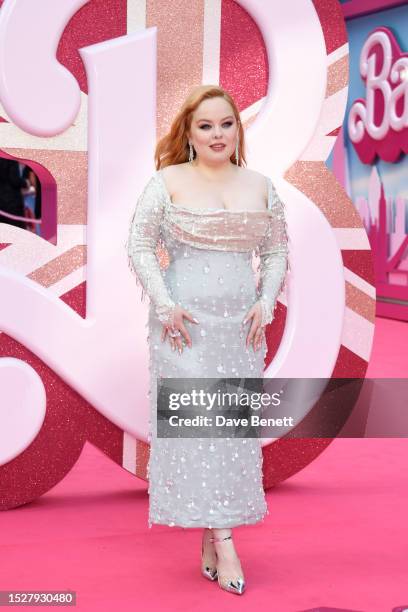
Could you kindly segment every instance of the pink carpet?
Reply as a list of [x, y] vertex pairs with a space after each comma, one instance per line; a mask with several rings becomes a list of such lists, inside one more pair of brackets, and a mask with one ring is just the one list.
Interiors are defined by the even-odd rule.
[[[226, 593], [199, 575], [199, 560], [201, 531], [154, 525], [150, 531], [147, 526], [147, 485], [110, 462], [99, 450], [87, 444], [77, 465], [61, 483], [37, 502], [12, 511], [0, 513], [1, 552], [0, 571], [0, 590], [76, 590], [77, 609], [85, 611], [188, 610], [248, 609], [257, 606], [276, 612], [298, 612], [306, 610], [344, 610], [368, 612], [386, 612], [403, 605], [408, 608], [406, 519], [408, 512], [407, 439], [338, 439], [309, 467], [267, 494], [270, 513], [264, 523], [234, 529], [235, 539], [247, 580], [247, 591], [240, 597]], [[408, 324], [377, 318], [377, 329], [369, 376], [407, 377]]]

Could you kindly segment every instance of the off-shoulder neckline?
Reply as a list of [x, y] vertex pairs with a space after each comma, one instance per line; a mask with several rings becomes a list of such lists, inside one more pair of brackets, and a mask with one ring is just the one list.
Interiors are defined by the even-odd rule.
[[162, 167], [156, 173], [160, 180], [166, 197], [166, 202], [168, 206], [176, 210], [193, 214], [198, 214], [202, 213], [207, 214], [223, 213], [234, 214], [248, 214], [269, 215], [273, 213], [269, 207], [271, 193], [269, 176], [267, 177], [268, 187], [268, 207], [263, 210], [232, 210], [224, 208], [194, 208], [187, 207], [173, 203], [162, 173]]

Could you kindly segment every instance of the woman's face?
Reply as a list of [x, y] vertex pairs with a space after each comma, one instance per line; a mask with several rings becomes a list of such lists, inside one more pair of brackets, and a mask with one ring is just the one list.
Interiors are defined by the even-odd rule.
[[[213, 165], [226, 162], [235, 152], [235, 148], [238, 135], [238, 126], [231, 106], [222, 96], [209, 99], [203, 100], [194, 112], [190, 129], [189, 142], [191, 142], [200, 160], [209, 165]], [[221, 144], [225, 146], [217, 148], [212, 145]]]

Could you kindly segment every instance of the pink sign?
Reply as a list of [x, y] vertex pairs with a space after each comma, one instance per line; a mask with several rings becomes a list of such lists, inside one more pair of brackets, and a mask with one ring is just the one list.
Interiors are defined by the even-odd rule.
[[357, 99], [350, 108], [348, 120], [348, 130], [349, 136], [362, 163], [373, 164], [377, 156], [388, 163], [397, 161], [401, 154], [408, 153], [408, 54], [402, 52], [396, 39], [390, 30], [384, 27], [379, 27], [372, 32], [367, 39], [362, 49], [360, 59], [360, 74], [366, 85], [366, 99]]

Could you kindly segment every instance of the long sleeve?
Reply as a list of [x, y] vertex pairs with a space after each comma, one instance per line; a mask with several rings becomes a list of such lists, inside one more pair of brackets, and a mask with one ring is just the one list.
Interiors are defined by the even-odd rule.
[[289, 269], [288, 246], [288, 238], [284, 206], [277, 193], [272, 181], [268, 178], [268, 207], [273, 213], [270, 218], [267, 231], [262, 241], [259, 246], [260, 266], [259, 268], [260, 272], [258, 294], [262, 307], [262, 326], [269, 324], [274, 318], [274, 312], [276, 305], [277, 299], [285, 284], [286, 274]]
[[128, 263], [131, 270], [135, 275], [137, 284], [142, 286], [142, 300], [146, 293], [154, 306], [158, 319], [164, 324], [173, 325], [173, 319], [175, 303], [170, 296], [162, 275], [156, 251], [160, 238], [160, 231], [163, 212], [163, 196], [156, 177], [152, 176], [138, 199], [133, 216], [130, 223], [129, 234], [125, 247], [128, 255]]

